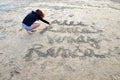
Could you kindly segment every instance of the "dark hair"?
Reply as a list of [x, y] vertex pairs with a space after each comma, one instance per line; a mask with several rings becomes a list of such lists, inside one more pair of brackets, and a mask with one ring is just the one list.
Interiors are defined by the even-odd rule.
[[43, 12], [41, 10], [37, 9], [35, 12], [41, 17], [44, 18], [45, 16]]

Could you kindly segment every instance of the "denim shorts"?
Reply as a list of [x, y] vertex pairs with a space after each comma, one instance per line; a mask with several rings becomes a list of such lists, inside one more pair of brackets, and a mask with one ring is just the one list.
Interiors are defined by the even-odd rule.
[[28, 26], [23, 23], [22, 24], [22, 28], [23, 28], [27, 31], [31, 30], [32, 29], [32, 25], [30, 26]]

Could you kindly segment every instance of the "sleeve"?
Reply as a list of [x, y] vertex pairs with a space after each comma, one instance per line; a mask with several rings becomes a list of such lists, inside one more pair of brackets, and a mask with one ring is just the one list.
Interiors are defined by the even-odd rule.
[[51, 24], [49, 22], [41, 18], [40, 20], [45, 23], [47, 24]]
[[51, 24], [49, 22], [45, 20], [40, 17], [38, 18], [43, 22], [47, 24]]

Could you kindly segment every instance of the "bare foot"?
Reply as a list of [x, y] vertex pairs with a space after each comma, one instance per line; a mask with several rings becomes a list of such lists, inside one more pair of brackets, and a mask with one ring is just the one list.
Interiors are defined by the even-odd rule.
[[32, 32], [36, 32], [36, 30], [29, 30]]
[[27, 33], [31, 35], [33, 32], [31, 31], [27, 31]]

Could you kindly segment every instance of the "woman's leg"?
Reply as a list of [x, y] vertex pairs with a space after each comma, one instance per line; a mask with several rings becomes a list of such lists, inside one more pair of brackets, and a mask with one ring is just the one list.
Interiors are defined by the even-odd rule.
[[40, 24], [38, 23], [34, 23], [32, 24], [32, 28], [33, 29], [29, 30], [34, 32], [36, 30], [33, 30], [40, 26]]

